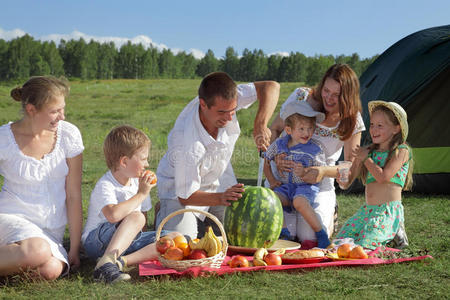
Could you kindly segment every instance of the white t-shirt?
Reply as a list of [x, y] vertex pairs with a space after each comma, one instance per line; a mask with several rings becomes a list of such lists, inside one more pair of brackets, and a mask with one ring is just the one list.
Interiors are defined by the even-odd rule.
[[0, 192], [0, 212], [17, 216], [27, 219], [41, 228], [50, 230], [62, 228], [67, 224], [66, 203], [66, 192], [65, 187], [67, 174], [69, 170], [66, 159], [75, 157], [83, 152], [84, 148], [80, 132], [75, 125], [61, 120], [58, 124], [56, 142], [52, 151], [39, 160], [22, 153], [17, 144], [11, 128], [11, 122], [0, 127], [0, 173], [4, 178], [4, 183]]
[[[327, 127], [317, 123], [313, 138], [319, 142], [320, 142], [325, 153], [326, 161], [326, 165], [330, 166], [334, 166], [341, 155], [344, 144], [344, 141], [340, 140], [337, 130], [339, 123], [333, 127]], [[280, 112], [283, 111], [288, 103], [296, 101], [306, 101], [307, 98], [311, 90], [307, 88], [297, 88], [286, 100], [281, 107]], [[320, 186], [320, 191], [334, 190], [334, 178], [324, 177]], [[364, 123], [361, 115], [358, 111], [357, 119], [353, 135], [360, 132], [364, 131], [365, 129]]]
[[[102, 176], [96, 184], [91, 194], [87, 220], [83, 231], [82, 238], [83, 244], [89, 233], [103, 223], [108, 222], [102, 211], [103, 207], [110, 204], [117, 204], [127, 200], [136, 195], [139, 185], [138, 178], [130, 178], [130, 185], [126, 186], [119, 183], [114, 177], [110, 170]], [[147, 197], [142, 203], [142, 204], [135, 208], [135, 211], [149, 211], [152, 207], [150, 196]]]
[[[168, 137], [168, 149], [161, 160], [157, 169], [158, 183], [158, 193], [161, 201], [178, 199], [178, 197], [185, 199], [189, 198], [193, 193], [199, 190], [207, 192], [220, 192], [235, 184], [236, 180], [230, 162], [234, 147], [240, 133], [239, 124], [235, 114], [232, 119], [224, 128], [220, 128], [216, 139], [210, 136], [201, 123], [199, 116], [199, 100], [196, 96], [183, 110], [178, 117], [175, 124]], [[238, 93], [237, 110], [247, 108], [258, 99], [253, 82], [248, 84], [238, 85], [237, 89]], [[207, 210], [209, 208], [196, 206], [197, 209]]]

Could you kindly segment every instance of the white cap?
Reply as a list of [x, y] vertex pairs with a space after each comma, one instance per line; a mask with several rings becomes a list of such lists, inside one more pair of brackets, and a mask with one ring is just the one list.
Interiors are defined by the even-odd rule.
[[284, 120], [285, 120], [290, 116], [295, 113], [297, 113], [304, 116], [311, 117], [316, 117], [316, 121], [317, 123], [321, 123], [323, 122], [325, 118], [325, 114], [321, 112], [318, 112], [314, 110], [313, 109], [308, 102], [303, 100], [304, 101], [295, 101], [290, 103], [286, 105], [282, 111], [280, 113], [280, 117]]

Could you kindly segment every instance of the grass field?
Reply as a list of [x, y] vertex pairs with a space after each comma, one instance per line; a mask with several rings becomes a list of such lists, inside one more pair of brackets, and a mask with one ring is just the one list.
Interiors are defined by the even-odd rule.
[[[51, 283], [16, 277], [0, 278], [0, 299], [37, 298], [41, 299], [54, 298], [109, 298], [113, 299], [134, 298], [167, 298], [171, 299], [202, 298], [265, 298], [334, 298], [338, 297], [372, 299], [387, 298], [450, 298], [448, 288], [450, 281], [449, 221], [450, 196], [405, 194], [404, 200], [406, 227], [411, 246], [404, 250], [405, 254], [414, 255], [431, 254], [435, 259], [409, 263], [370, 267], [330, 268], [307, 271], [273, 272], [257, 272], [242, 274], [177, 279], [165, 276], [156, 278], [139, 277], [136, 270], [132, 272], [132, 282], [110, 286], [93, 282], [92, 277], [93, 262], [83, 259], [81, 268], [67, 277]], [[149, 161], [151, 169], [155, 169], [166, 148], [166, 138], [175, 121], [177, 115], [190, 100], [195, 97], [200, 80], [115, 80], [105, 81], [71, 82], [71, 93], [66, 105], [66, 120], [76, 125], [81, 131], [85, 145], [82, 188], [84, 216], [86, 217], [90, 193], [96, 182], [106, 170], [102, 150], [103, 140], [112, 127], [122, 124], [130, 124], [145, 131], [153, 142]], [[256, 109], [255, 105], [249, 109], [238, 112], [242, 134], [236, 146], [232, 162], [237, 177], [245, 181], [257, 180], [257, 153], [251, 136], [253, 119]], [[13, 101], [9, 96], [12, 85], [0, 85], [0, 125], [20, 118], [20, 103]], [[356, 211], [364, 199], [363, 195], [353, 194], [338, 194], [339, 218], [341, 223]], [[298, 84], [285, 82], [281, 87], [280, 105]], [[151, 193], [153, 202], [157, 201], [156, 188]], [[153, 223], [153, 212], [149, 212], [149, 224]]]

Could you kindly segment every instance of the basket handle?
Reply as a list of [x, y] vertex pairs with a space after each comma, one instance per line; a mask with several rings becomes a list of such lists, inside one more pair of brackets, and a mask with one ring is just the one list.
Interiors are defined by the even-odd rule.
[[228, 246], [226, 234], [222, 224], [217, 218], [217, 217], [208, 212], [200, 210], [194, 209], [188, 208], [190, 209], [181, 209], [171, 213], [163, 219], [157, 229], [156, 234], [156, 240], [157, 242], [160, 238], [160, 234], [163, 227], [168, 220], [177, 215], [182, 214], [188, 212], [198, 213], [206, 215], [207, 217], [211, 219], [216, 223], [220, 230], [222, 237], [223, 246], [222, 248], [222, 252], [226, 253]]

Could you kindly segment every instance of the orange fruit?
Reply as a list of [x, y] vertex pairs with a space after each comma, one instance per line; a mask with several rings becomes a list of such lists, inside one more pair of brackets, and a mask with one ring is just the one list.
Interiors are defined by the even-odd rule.
[[174, 238], [173, 239], [174, 242], [176, 247], [179, 247], [179, 245], [184, 243], [187, 244], [188, 242], [186, 238], [182, 235], [179, 235]]
[[177, 247], [183, 251], [183, 253], [184, 257], [190, 256], [188, 255], [191, 253], [191, 249], [188, 243], [180, 243]]
[[345, 243], [345, 244], [340, 245], [337, 250], [337, 253], [340, 258], [348, 258], [352, 249], [352, 245], [350, 244]]
[[363, 259], [368, 258], [368, 256], [366, 252], [364, 251], [363, 247], [359, 246], [356, 246], [350, 251], [349, 258], [359, 259]]

